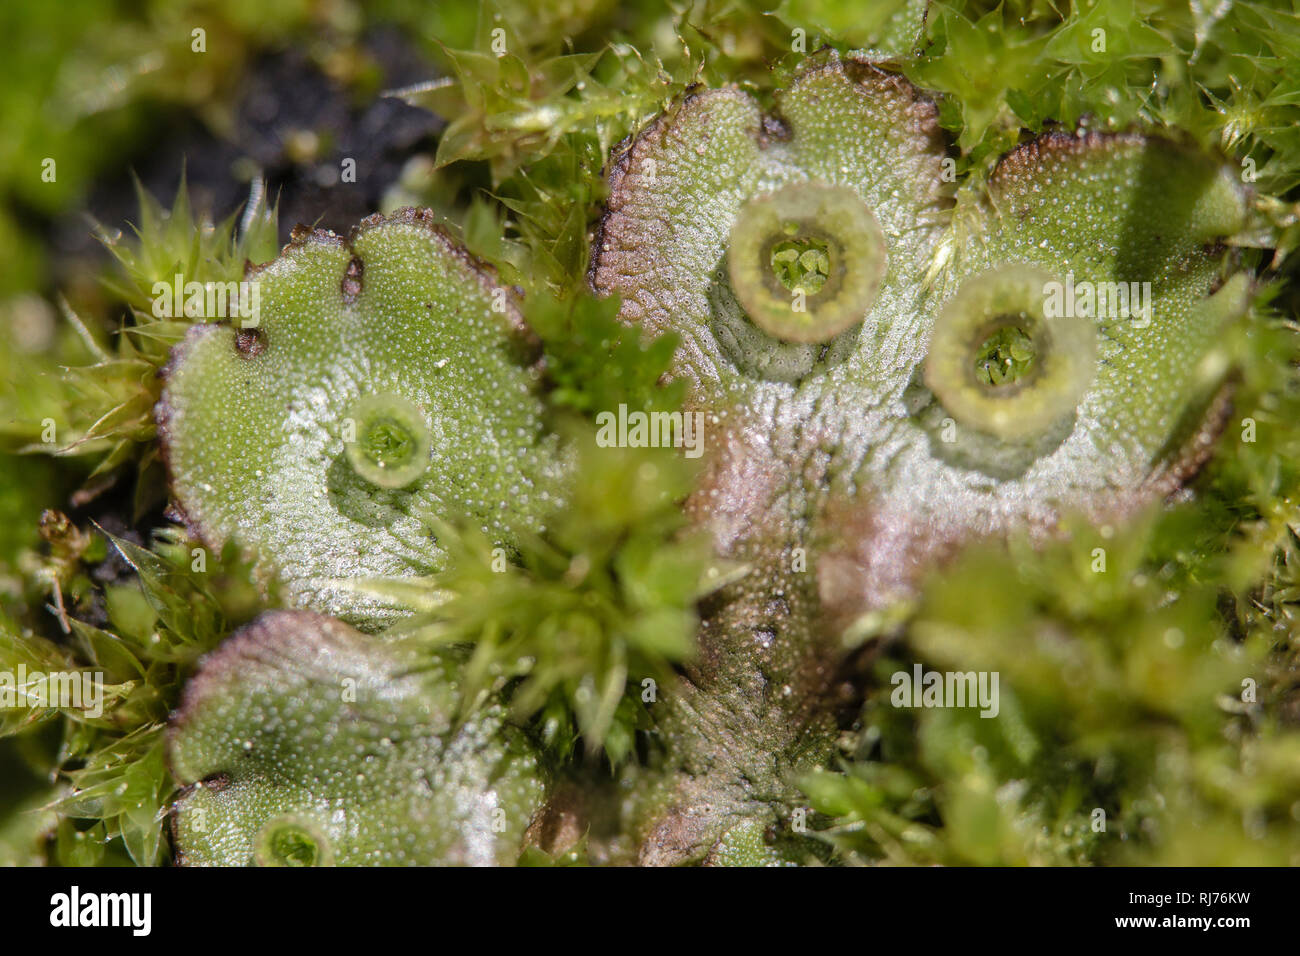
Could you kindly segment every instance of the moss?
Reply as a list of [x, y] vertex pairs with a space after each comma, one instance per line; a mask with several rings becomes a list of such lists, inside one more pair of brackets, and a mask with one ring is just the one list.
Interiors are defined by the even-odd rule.
[[[834, 2], [635, 4], [451, 3], [328, 11], [329, 38], [308, 43], [301, 5], [185, 9], [209, 28], [210, 56], [195, 62], [169, 16], [109, 23], [76, 5], [16, 13], [9, 35], [49, 37], [69, 69], [22, 66], [4, 96], [1, 321], [18, 349], [5, 357], [0, 427], [6, 451], [46, 456], [5, 472], [0, 664], [104, 673], [106, 711], [32, 705], [4, 712], [5, 758], [58, 783], [0, 801], [4, 858], [86, 864], [184, 860], [299, 864], [397, 859], [410, 835], [420, 862], [491, 860], [532, 864], [862, 862], [980, 864], [1295, 863], [1297, 500], [1300, 453], [1294, 273], [1300, 160], [1294, 13], [1260, 2], [1207, 7], [1142, 0], [879, 3], [848, 18]], [[54, 221], [169, 113], [231, 137], [229, 83], [264, 43], [311, 47], [310, 61], [362, 101], [380, 92], [359, 35], [382, 23], [403, 27], [445, 75], [393, 94], [439, 113], [438, 141], [405, 146], [406, 174], [368, 193], [439, 210], [338, 238], [299, 231], [277, 259], [278, 226], [261, 205], [216, 224], [179, 196], [169, 212], [145, 196], [134, 233], [101, 232], [119, 267], [106, 293], [84, 281], [96, 271], [64, 258]], [[1089, 345], [1033, 307], [976, 309], [980, 277], [1013, 268], [1079, 281], [1151, 281], [1150, 324], [1101, 319]], [[265, 325], [237, 329], [153, 311], [155, 281], [243, 279], [247, 258], [265, 268]], [[618, 410], [704, 415], [706, 454], [698, 470], [667, 449], [602, 448], [598, 416]], [[894, 679], [915, 669], [1000, 675], [999, 713], [894, 705]], [[826, 187], [867, 213], [846, 227], [819, 207], [794, 232], [745, 228], [741, 210]], [[336, 643], [366, 685], [355, 714], [391, 715], [410, 733], [385, 748], [317, 685], [340, 677], [316, 652]], [[277, 455], [294, 416], [325, 424], [333, 457]], [[293, 611], [239, 631], [256, 613], [288, 604], [345, 614], [375, 635]], [[328, 723], [334, 739], [246, 721], [249, 711]], [[355, 786], [349, 747], [373, 745], [382, 774]], [[100, 73], [152, 49], [162, 60], [112, 85]], [[468, 364], [456, 388], [437, 388], [437, 360], [454, 353]], [[493, 791], [508, 813], [490, 838], [475, 821]], [[450, 435], [471, 476], [421, 447]], [[370, 391], [390, 393], [385, 424], [367, 430]], [[297, 169], [311, 168], [308, 138], [283, 130]], [[416, 764], [447, 785], [421, 791], [399, 777]], [[318, 810], [328, 800], [345, 803], [351, 837]], [[40, 263], [60, 264], [70, 305], [59, 301]], [[58, 182], [31, 175], [47, 152], [58, 153]], [[292, 788], [264, 785], [279, 756]], [[166, 386], [164, 443], [152, 416]]]

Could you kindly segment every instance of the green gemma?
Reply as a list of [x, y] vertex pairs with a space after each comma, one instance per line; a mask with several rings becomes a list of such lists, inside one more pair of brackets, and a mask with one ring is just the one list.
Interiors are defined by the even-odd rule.
[[359, 476], [376, 486], [395, 489], [410, 485], [428, 470], [430, 458], [431, 432], [424, 413], [412, 401], [393, 393], [363, 396], [353, 405], [344, 421], [345, 450], [349, 463]]
[[1097, 372], [1096, 329], [1091, 319], [1049, 314], [1045, 302], [1054, 277], [1042, 270], [1021, 264], [995, 268], [965, 281], [942, 308], [936, 320], [924, 367], [925, 381], [955, 420], [1006, 441], [1031, 439], [1074, 411]]
[[874, 302], [884, 276], [887, 259], [883, 235], [873, 213], [854, 189], [811, 183], [789, 185], [750, 200], [740, 211], [731, 230], [728, 254], [729, 274], [734, 293], [754, 323], [767, 333], [786, 342], [824, 343], [864, 319]]

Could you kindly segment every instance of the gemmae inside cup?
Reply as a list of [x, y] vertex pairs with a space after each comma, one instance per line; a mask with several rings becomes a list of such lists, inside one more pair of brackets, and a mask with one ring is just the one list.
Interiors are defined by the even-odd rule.
[[925, 383], [956, 421], [1006, 441], [1025, 441], [1035, 437], [1075, 410], [1097, 372], [1097, 332], [1090, 318], [1050, 314], [1046, 306], [1053, 275], [1028, 265], [1009, 265], [992, 269], [966, 280], [939, 310], [924, 365]]
[[351, 408], [348, 417], [353, 423], [353, 435], [345, 437], [345, 453], [355, 472], [365, 480], [378, 487], [395, 489], [410, 485], [425, 473], [430, 464], [431, 433], [424, 414], [414, 403], [396, 393], [381, 393], [360, 398]]
[[847, 187], [798, 182], [753, 198], [742, 207], [731, 229], [728, 252], [729, 276], [734, 292], [753, 322], [763, 331], [785, 342], [824, 343], [865, 319], [875, 301], [886, 272], [887, 256], [884, 236], [873, 213], [857, 192]]

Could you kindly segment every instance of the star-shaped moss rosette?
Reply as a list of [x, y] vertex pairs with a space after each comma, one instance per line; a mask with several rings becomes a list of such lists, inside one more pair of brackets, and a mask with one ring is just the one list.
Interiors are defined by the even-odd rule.
[[400, 645], [379, 642], [333, 619], [302, 611], [269, 612], [228, 639], [201, 664], [169, 729], [168, 754], [173, 774], [184, 789], [171, 810], [179, 860], [190, 865], [352, 865], [511, 864], [519, 857], [525, 829], [546, 793], [535, 752], [521, 731], [504, 723], [500, 705], [481, 708], [465, 722], [458, 722], [457, 662], [404, 652]]
[[519, 530], [541, 531], [545, 514], [557, 506], [557, 441], [543, 432], [537, 368], [511, 294], [438, 228], [427, 211], [404, 210], [388, 218], [372, 216], [345, 238], [323, 231], [297, 230], [279, 258], [247, 275], [259, 287], [259, 319], [197, 326], [174, 354], [157, 414], [174, 496], [192, 531], [216, 547], [231, 538], [255, 555], [260, 573], [282, 580], [293, 603], [372, 627], [391, 617], [379, 600], [342, 586], [343, 580], [434, 573], [446, 560], [424, 517], [473, 523], [506, 548]]
[[[757, 818], [780, 805], [780, 780], [801, 762], [825, 758], [843, 628], [893, 609], [935, 560], [971, 537], [1022, 531], [1050, 533], [1067, 511], [1113, 522], [1177, 488], [1204, 457], [1220, 422], [1228, 360], [1216, 347], [1227, 324], [1246, 311], [1249, 287], [1222, 243], [1245, 225], [1244, 191], [1220, 162], [1174, 140], [1140, 135], [1046, 135], [1003, 158], [984, 190], [958, 191], [934, 104], [907, 81], [859, 60], [828, 57], [804, 69], [767, 116], [755, 99], [734, 87], [705, 91], [684, 99], [630, 143], [611, 167], [608, 210], [596, 240], [590, 279], [597, 292], [620, 294], [624, 320], [682, 338], [671, 373], [691, 386], [690, 407], [707, 412], [706, 475], [690, 506], [723, 555], [749, 563], [751, 575], [714, 599], [685, 705], [660, 712], [661, 733], [674, 741], [683, 773], [648, 801], [643, 861], [699, 859], [733, 821]], [[1128, 314], [1096, 313], [1095, 291], [1110, 282], [1134, 294]]]

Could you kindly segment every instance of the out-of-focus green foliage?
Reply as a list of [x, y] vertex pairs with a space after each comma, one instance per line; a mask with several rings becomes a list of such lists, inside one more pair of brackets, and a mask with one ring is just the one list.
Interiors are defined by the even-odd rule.
[[119, 0], [72, 0], [57, 4], [9, 3], [0, 12], [0, 28], [7, 70], [14, 79], [0, 91], [0, 124], [6, 132], [0, 145], [0, 255], [7, 264], [0, 276], [0, 296], [44, 286], [47, 253], [21, 224], [35, 215], [50, 215], [69, 210], [85, 198], [96, 175], [137, 154], [137, 143], [151, 141], [176, 111], [193, 110], [217, 126], [229, 120], [223, 105], [256, 51], [310, 25], [345, 31], [356, 12], [350, 3], [337, 5], [332, 19], [326, 8], [298, 0], [226, 3], [215, 0], [150, 0], [144, 4]]
[[65, 863], [102, 862], [113, 844], [139, 866], [160, 862], [163, 817], [173, 786], [162, 758], [162, 730], [200, 656], [218, 643], [231, 627], [255, 613], [258, 599], [246, 572], [231, 556], [228, 567], [176, 531], [161, 533], [152, 549], [106, 534], [121, 560], [134, 572], [134, 576], [101, 589], [109, 626], [101, 628], [67, 616], [71, 633], [59, 645], [38, 637], [11, 620], [0, 621], [0, 670], [12, 675], [22, 666], [27, 674], [78, 673], [94, 678], [102, 690], [98, 708], [87, 697], [51, 707], [49, 698], [33, 697], [27, 706], [5, 711], [4, 734], [13, 734], [47, 720], [62, 719], [65, 729], [58, 762], [68, 767], [66, 788], [55, 803], [61, 821], [57, 855]]

